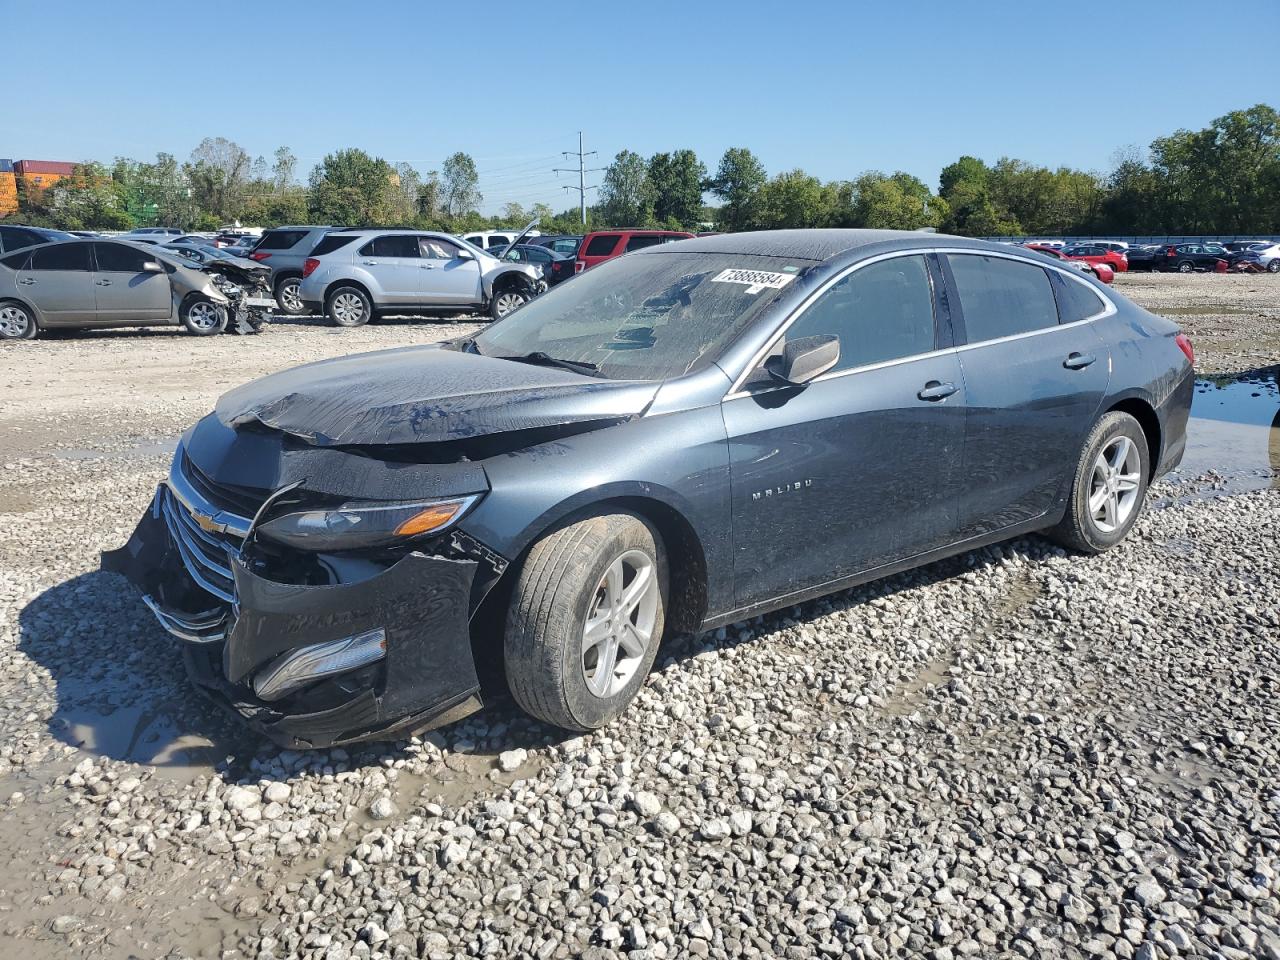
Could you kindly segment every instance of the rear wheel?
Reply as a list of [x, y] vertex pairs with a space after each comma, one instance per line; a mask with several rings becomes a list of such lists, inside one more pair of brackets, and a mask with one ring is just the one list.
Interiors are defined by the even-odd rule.
[[555, 531], [532, 546], [515, 584], [505, 630], [504, 657], [509, 688], [519, 705], [535, 717], [567, 729], [583, 731], [599, 728], [619, 715], [638, 692], [653, 663], [663, 632], [668, 576], [665, 553], [658, 537], [645, 521], [630, 513], [594, 516]]
[[1189, 273], [1195, 271], [1194, 263], [1190, 261], [1183, 261], [1178, 264], [1177, 270], [1181, 273]]
[[1280, 256], [1277, 256], [1270, 261], [1267, 266], [1268, 272], [1275, 273], [1280, 273]]
[[219, 333], [226, 328], [228, 314], [225, 308], [206, 299], [193, 299], [184, 304], [180, 312], [180, 320], [189, 333], [198, 336], [207, 336]]
[[301, 277], [286, 277], [278, 282], [275, 289], [275, 298], [281, 312], [294, 317], [306, 313], [306, 309], [303, 305], [300, 295]]
[[1050, 535], [1065, 546], [1087, 553], [1099, 553], [1112, 547], [1126, 536], [1140, 513], [1147, 489], [1150, 455], [1145, 435], [1138, 421], [1126, 412], [1114, 411], [1102, 417], [1091, 432], [1084, 445], [1074, 478], [1066, 513]]
[[326, 314], [335, 325], [346, 327], [355, 327], [367, 324], [373, 315], [373, 305], [368, 295], [361, 288], [350, 286], [343, 286], [335, 289], [329, 294], [326, 304]]
[[10, 339], [14, 340], [34, 338], [39, 331], [33, 315], [26, 307], [15, 302], [0, 302], [0, 339]]

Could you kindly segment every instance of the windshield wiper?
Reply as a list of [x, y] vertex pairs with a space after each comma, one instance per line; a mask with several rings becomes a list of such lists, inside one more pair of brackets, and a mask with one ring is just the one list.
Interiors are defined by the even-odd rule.
[[572, 360], [553, 357], [543, 351], [534, 351], [526, 354], [500, 357], [499, 359], [558, 367], [581, 373], [593, 373], [599, 370], [597, 364], [588, 361]]

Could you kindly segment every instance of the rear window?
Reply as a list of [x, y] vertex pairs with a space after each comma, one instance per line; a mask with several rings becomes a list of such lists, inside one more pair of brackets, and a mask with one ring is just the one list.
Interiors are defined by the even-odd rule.
[[653, 246], [663, 243], [668, 238], [658, 235], [633, 235], [628, 239], [625, 250], [628, 252]]
[[353, 235], [329, 234], [322, 238], [311, 251], [311, 257], [318, 257], [335, 251], [349, 244], [357, 238]]
[[32, 231], [19, 228], [8, 228], [0, 231], [0, 244], [4, 249], [13, 250], [46, 242], [45, 238]]
[[267, 232], [253, 249], [258, 250], [288, 250], [303, 240], [310, 231], [304, 230], [276, 230]]
[[606, 234], [592, 237], [584, 252], [584, 256], [607, 256], [611, 254], [617, 244], [620, 234]]
[[955, 280], [969, 343], [979, 343], [1058, 325], [1058, 309], [1046, 270], [1032, 264], [998, 257], [948, 254], [947, 258]]

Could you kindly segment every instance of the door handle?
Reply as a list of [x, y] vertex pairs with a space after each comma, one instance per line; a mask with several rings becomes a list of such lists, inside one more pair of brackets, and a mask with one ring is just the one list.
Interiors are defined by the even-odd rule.
[[95, 281], [97, 285], [104, 286], [110, 286], [112, 282], [108, 279], [99, 279]]
[[1097, 358], [1091, 354], [1083, 354], [1076, 352], [1072, 352], [1063, 362], [1063, 366], [1068, 369], [1075, 370], [1083, 369], [1094, 363]]
[[958, 389], [954, 383], [931, 380], [917, 393], [919, 399], [927, 401], [937, 401], [942, 400], [956, 393]]
[[420, 265], [420, 269], [436, 269], [436, 265], [433, 263], [425, 263]]
[[30, 285], [36, 282], [34, 278], [20, 278], [18, 282], [24, 285]]
[[378, 261], [374, 260], [365, 260], [361, 262], [365, 265], [378, 265]]

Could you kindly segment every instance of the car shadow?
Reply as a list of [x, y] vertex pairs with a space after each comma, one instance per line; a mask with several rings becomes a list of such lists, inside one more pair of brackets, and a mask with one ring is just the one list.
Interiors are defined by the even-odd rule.
[[[49, 672], [56, 686], [56, 707], [46, 723], [51, 736], [90, 755], [151, 766], [180, 778], [215, 772], [224, 779], [250, 783], [281, 749], [197, 693], [186, 674], [179, 645], [158, 625], [128, 582], [114, 574], [91, 571], [49, 588], [30, 601], [20, 612], [18, 650]], [[1023, 538], [988, 547], [708, 632], [667, 637], [654, 668], [666, 671], [699, 654], [768, 640], [769, 633], [989, 566], [1014, 553], [1025, 561], [1043, 558], [1048, 547], [1036, 538]], [[439, 748], [482, 758], [518, 748], [533, 750], [560, 744], [578, 735], [527, 717], [506, 691], [499, 676], [484, 677], [484, 708], [475, 715], [427, 734]], [[404, 756], [405, 741], [351, 745], [343, 749], [353, 769]], [[331, 750], [312, 751], [302, 767], [318, 769], [330, 761]]]

